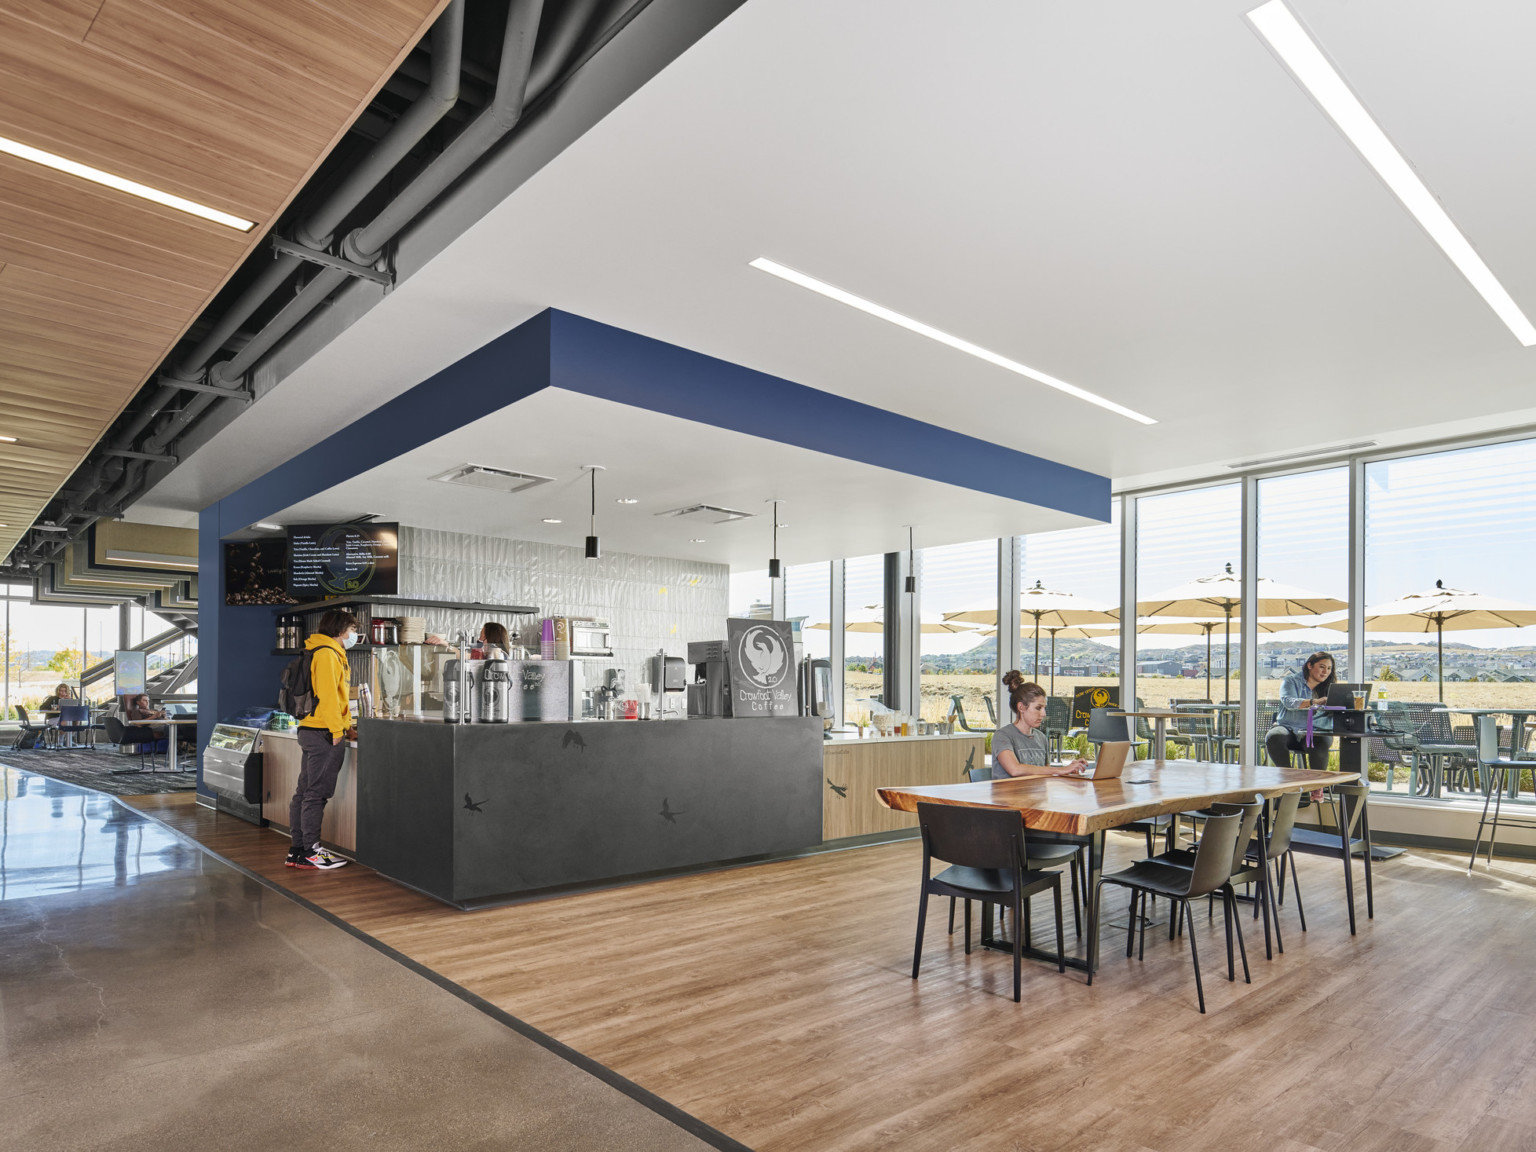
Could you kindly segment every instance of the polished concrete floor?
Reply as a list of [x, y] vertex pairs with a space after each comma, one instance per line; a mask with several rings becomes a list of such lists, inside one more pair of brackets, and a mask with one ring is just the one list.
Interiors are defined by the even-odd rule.
[[722, 1144], [708, 1131], [696, 1136], [650, 1106], [512, 1028], [414, 970], [110, 797], [11, 767], [0, 770], [0, 1149], [200, 1149], [384, 1150], [389, 1149], [703, 1149]]

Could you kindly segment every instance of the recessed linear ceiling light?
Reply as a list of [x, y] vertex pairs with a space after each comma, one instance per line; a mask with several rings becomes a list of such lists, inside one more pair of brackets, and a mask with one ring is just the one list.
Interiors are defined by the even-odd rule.
[[690, 538], [690, 542], [695, 543], [702, 543], [707, 542], [707, 538]]
[[1272, 0], [1248, 12], [1246, 17], [1302, 85], [1479, 294], [1525, 347], [1536, 345], [1536, 329], [1373, 118], [1283, 0]]
[[257, 522], [252, 526], [258, 529], [271, 530], [283, 530], [283, 526], [279, 524], [268, 522]]
[[965, 353], [1146, 425], [1157, 424], [1157, 420], [982, 347], [821, 281], [764, 257], [749, 262], [751, 266]]
[[542, 523], [553, 525], [564, 523], [560, 518], [543, 518]]
[[169, 193], [112, 174], [0, 136], [0, 152], [115, 189], [246, 233], [255, 226], [253, 222]]
[[459, 484], [509, 494], [520, 492], [530, 488], [551, 482], [551, 477], [470, 463], [466, 463], [430, 477], [431, 480], [447, 483]]
[[617, 498], [614, 503], [625, 505], [633, 505], [638, 503], [638, 499], [634, 498]]

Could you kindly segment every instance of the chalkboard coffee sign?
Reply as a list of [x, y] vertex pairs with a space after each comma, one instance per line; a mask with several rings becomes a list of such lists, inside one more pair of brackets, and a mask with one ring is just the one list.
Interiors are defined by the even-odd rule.
[[733, 718], [795, 716], [798, 712], [797, 684], [790, 624], [786, 621], [747, 619], [727, 619], [728, 655]]
[[288, 591], [301, 602], [336, 596], [359, 595], [394, 595], [398, 588], [398, 524], [356, 523], [333, 525], [290, 525], [288, 539]]

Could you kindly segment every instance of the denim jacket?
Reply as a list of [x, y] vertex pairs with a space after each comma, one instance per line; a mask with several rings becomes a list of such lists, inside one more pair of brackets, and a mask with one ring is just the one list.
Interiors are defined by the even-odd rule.
[[[1280, 694], [1281, 709], [1274, 722], [1296, 733], [1305, 733], [1307, 726], [1307, 715], [1309, 710], [1304, 705], [1313, 695], [1313, 691], [1307, 684], [1304, 671], [1297, 671], [1287, 676], [1283, 682]], [[1325, 712], [1317, 712], [1314, 717], [1313, 732], [1332, 732], [1332, 716]]]

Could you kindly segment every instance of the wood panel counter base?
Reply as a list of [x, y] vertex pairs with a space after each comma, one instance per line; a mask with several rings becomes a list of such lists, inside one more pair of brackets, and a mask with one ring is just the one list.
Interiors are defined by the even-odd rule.
[[393, 879], [457, 907], [711, 867], [810, 848], [822, 840], [822, 743], [818, 719], [451, 725], [364, 719], [359, 743], [368, 749], [368, 771], [359, 779], [357, 859]]

